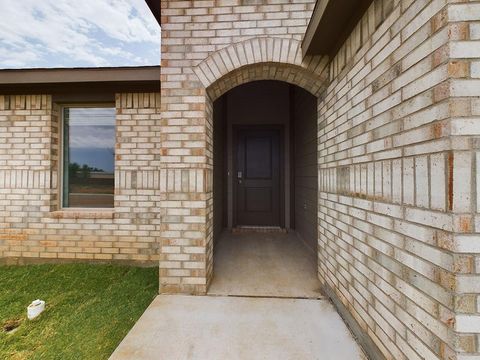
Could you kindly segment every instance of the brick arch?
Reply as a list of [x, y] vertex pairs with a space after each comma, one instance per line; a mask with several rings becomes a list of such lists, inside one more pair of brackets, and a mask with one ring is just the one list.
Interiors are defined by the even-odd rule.
[[312, 76], [312, 73], [300, 67], [288, 64], [268, 63], [259, 63], [261, 64], [248, 65], [233, 71], [223, 77], [207, 88], [208, 95], [213, 100], [218, 98], [230, 90], [240, 85], [250, 82], [260, 80], [275, 80], [282, 81], [299, 86], [310, 92], [314, 96], [318, 97], [325, 85], [325, 81], [322, 81], [320, 78]]
[[254, 38], [230, 45], [212, 54], [194, 68], [194, 72], [207, 91], [213, 101], [229, 90], [239, 85], [256, 80], [275, 80], [284, 81], [299, 86], [318, 97], [327, 82], [327, 71], [328, 57], [302, 57], [301, 42], [294, 39], [287, 39], [263, 37], [261, 38]]

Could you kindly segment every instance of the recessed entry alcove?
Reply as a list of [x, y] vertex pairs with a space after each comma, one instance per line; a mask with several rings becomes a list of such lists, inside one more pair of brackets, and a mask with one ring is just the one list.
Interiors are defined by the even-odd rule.
[[317, 238], [317, 189], [318, 183], [317, 142], [317, 98], [300, 87], [282, 81], [262, 80], [239, 85], [219, 97], [213, 104], [213, 207], [214, 257], [214, 276], [209, 292], [218, 294], [298, 297], [316, 297], [320, 296], [316, 264]]

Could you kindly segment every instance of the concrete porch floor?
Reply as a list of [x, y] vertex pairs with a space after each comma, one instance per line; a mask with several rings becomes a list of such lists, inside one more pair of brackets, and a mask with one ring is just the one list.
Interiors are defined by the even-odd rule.
[[294, 233], [284, 233], [276, 232], [258, 233], [252, 232], [238, 233], [224, 232], [219, 239], [214, 251], [214, 276], [208, 293], [212, 295], [263, 296], [297, 298], [321, 298], [320, 285], [317, 275], [316, 256], [312, 251], [308, 250], [300, 238]]
[[345, 325], [331, 304], [326, 300], [201, 296], [161, 295], [156, 297], [152, 303], [112, 355], [110, 360], [155, 359], [241, 360], [284, 360], [288, 359], [297, 360], [349, 360], [366, 359]]

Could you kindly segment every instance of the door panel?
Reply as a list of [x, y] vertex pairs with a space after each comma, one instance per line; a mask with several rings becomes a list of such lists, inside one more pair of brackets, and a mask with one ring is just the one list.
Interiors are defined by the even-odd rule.
[[251, 179], [272, 179], [272, 140], [269, 136], [257, 137], [247, 135], [245, 138], [245, 150], [246, 154], [245, 165], [245, 177]]
[[243, 128], [237, 130], [236, 163], [236, 215], [237, 225], [264, 226], [281, 226], [281, 201], [280, 197], [281, 181], [281, 152], [280, 133], [279, 129], [259, 129], [253, 128], [247, 129]]
[[256, 188], [250, 187], [245, 189], [245, 210], [249, 212], [272, 212], [272, 198], [271, 189], [267, 188]]

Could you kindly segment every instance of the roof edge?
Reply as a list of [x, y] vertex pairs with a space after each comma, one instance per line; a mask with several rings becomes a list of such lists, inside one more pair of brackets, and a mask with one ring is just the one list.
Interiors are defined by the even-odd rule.
[[160, 0], [145, 0], [152, 13], [157, 21], [160, 26], [161, 24], [161, 5]]
[[373, 1], [374, 0], [317, 0], [314, 10], [302, 42], [302, 52], [304, 56], [309, 55], [325, 55], [330, 56], [335, 55], [341, 45], [346, 39]]
[[124, 67], [86, 68], [39, 68], [17, 69], [0, 69], [0, 85], [15, 84], [15, 85], [26, 84], [79, 83], [86, 83], [109, 82], [107, 83], [150, 81], [155, 82], [160, 80], [160, 65], [156, 66]]

